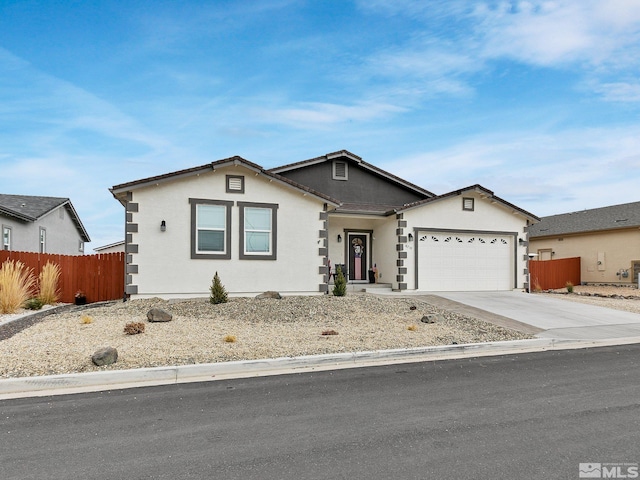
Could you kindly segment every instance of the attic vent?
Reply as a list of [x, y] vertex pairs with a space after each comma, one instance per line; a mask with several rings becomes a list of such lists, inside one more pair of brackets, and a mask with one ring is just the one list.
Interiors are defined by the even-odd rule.
[[230, 175], [226, 175], [226, 193], [244, 193], [245, 187], [244, 180], [244, 176]]
[[333, 161], [333, 180], [348, 180], [348, 166], [346, 162], [342, 161]]
[[473, 211], [474, 209], [474, 198], [463, 198], [463, 210], [468, 211]]

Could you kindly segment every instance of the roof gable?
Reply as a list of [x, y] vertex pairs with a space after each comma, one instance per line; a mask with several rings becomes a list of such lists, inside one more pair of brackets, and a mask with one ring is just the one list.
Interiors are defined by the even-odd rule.
[[640, 227], [640, 202], [629, 203], [598, 208], [543, 217], [539, 223], [531, 227], [529, 234], [530, 238], [600, 231], [615, 230]]
[[521, 215], [527, 219], [534, 222], [538, 222], [540, 218], [527, 211], [522, 209], [507, 201], [495, 195], [494, 192], [478, 184], [460, 189], [407, 205], [397, 210], [399, 212], [415, 208], [417, 208], [453, 197], [460, 196], [473, 192], [478, 194], [483, 198], [491, 199], [491, 201], [513, 211], [513, 212]]
[[340, 150], [340, 151], [329, 153], [315, 158], [281, 166], [270, 169], [269, 171], [274, 173], [283, 174], [322, 163], [329, 162], [338, 159], [343, 159], [360, 168], [368, 171], [392, 183], [402, 187], [424, 197], [433, 197], [435, 194], [406, 180], [366, 162], [360, 157], [346, 150]]
[[26, 222], [34, 222], [51, 212], [61, 207], [65, 208], [68, 212], [72, 221], [78, 230], [84, 242], [90, 242], [90, 238], [76, 211], [71, 202], [68, 198], [39, 196], [16, 195], [0, 194], [0, 213], [17, 219]]
[[264, 176], [284, 186], [298, 190], [334, 205], [339, 205], [340, 201], [289, 179], [263, 169], [261, 166], [251, 162], [239, 156], [234, 156], [207, 164], [164, 174], [133, 181], [113, 186], [110, 191], [123, 205], [126, 201], [124, 194], [129, 191], [145, 187], [151, 185], [173, 181], [177, 179], [197, 175], [231, 166], [240, 165], [254, 172], [258, 175]]

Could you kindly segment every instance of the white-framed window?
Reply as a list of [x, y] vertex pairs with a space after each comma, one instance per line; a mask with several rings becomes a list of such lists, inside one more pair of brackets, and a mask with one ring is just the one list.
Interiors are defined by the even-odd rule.
[[230, 259], [231, 255], [230, 239], [231, 235], [230, 229], [231, 225], [231, 207], [234, 202], [204, 199], [189, 199], [191, 206], [191, 258]]
[[6, 226], [2, 226], [2, 246], [3, 250], [11, 250], [11, 240], [12, 240], [11, 236], [12, 230], [11, 232], [11, 227]]
[[46, 253], [46, 229], [40, 226], [39, 231], [39, 252], [42, 253]]
[[277, 259], [277, 204], [268, 204], [244, 202], [237, 202], [240, 209], [240, 259], [250, 259], [273, 260]]

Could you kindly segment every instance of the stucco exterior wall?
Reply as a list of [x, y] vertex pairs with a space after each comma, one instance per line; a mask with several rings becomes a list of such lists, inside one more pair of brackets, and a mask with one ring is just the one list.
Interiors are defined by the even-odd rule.
[[[632, 283], [637, 284], [637, 279], [633, 278], [633, 262], [640, 262], [640, 230], [636, 229], [592, 233], [577, 235], [567, 235], [560, 237], [532, 239], [530, 243], [530, 251], [534, 253], [553, 252], [552, 259], [558, 259], [576, 257], [581, 257], [581, 281], [588, 283]], [[628, 270], [628, 276], [624, 277], [621, 273]]]
[[[486, 232], [506, 232], [516, 234], [516, 252], [514, 256], [514, 288], [524, 288], [527, 279], [526, 270], [527, 266], [526, 253], [526, 246], [519, 243], [517, 239], [521, 238], [526, 241], [526, 218], [520, 214], [514, 214], [513, 210], [505, 207], [498, 203], [492, 203], [491, 198], [485, 198], [479, 193], [466, 192], [461, 196], [455, 196], [426, 204], [420, 207], [403, 211], [403, 218], [407, 223], [404, 234], [408, 238], [408, 233], [412, 233], [414, 237], [413, 243], [408, 241], [403, 245], [403, 251], [407, 252], [405, 267], [404, 281], [409, 290], [416, 289], [416, 250], [418, 246], [418, 236], [415, 232], [420, 228]], [[463, 210], [463, 198], [474, 198], [474, 211]]]
[[[283, 294], [319, 294], [319, 284], [324, 283], [322, 250], [325, 241], [320, 232], [325, 226], [320, 217], [323, 207], [323, 202], [302, 192], [275, 182], [241, 166], [235, 166], [137, 189], [131, 192], [131, 202], [138, 205], [131, 214], [127, 235], [128, 272], [130, 284], [138, 286], [134, 297], [197, 297], [208, 296], [213, 276], [217, 271], [227, 291], [233, 295], [251, 295], [269, 290], [276, 290]], [[231, 201], [231, 259], [191, 259], [191, 211], [190, 198]], [[240, 259], [239, 245], [240, 233], [238, 201], [277, 204], [277, 258], [273, 260]], [[226, 193], [226, 174], [245, 176], [245, 193]], [[166, 231], [162, 232], [160, 226], [163, 219], [166, 223]]]
[[84, 255], [84, 244], [80, 235], [68, 212], [65, 207], [59, 207], [41, 218], [35, 222], [21, 222], [9, 217], [0, 217], [0, 224], [11, 228], [11, 251], [39, 252], [40, 226], [46, 230], [46, 244], [45, 253], [69, 255]]

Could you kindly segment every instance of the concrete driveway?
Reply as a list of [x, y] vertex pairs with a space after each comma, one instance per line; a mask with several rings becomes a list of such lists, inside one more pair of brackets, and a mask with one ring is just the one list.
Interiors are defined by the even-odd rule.
[[521, 291], [490, 292], [432, 292], [428, 295], [424, 295], [428, 301], [461, 313], [474, 314], [482, 319], [490, 321], [492, 316], [496, 316], [497, 323], [531, 333], [540, 338], [575, 339], [608, 339], [640, 336], [640, 314], [627, 312], [545, 296], [525, 293]]

